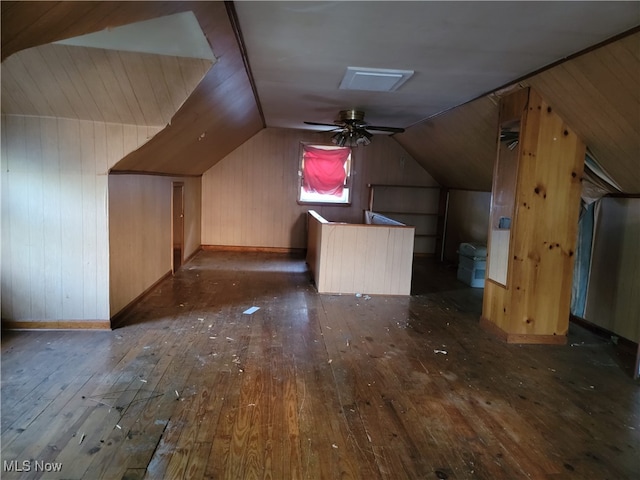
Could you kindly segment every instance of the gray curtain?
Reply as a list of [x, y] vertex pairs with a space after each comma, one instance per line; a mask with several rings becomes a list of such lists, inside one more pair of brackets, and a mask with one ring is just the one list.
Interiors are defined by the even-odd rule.
[[593, 247], [593, 241], [597, 227], [596, 220], [601, 198], [608, 194], [620, 192], [620, 188], [606, 173], [594, 158], [592, 153], [588, 150], [585, 157], [585, 165], [582, 183], [581, 210], [578, 227], [578, 233], [575, 254], [574, 272], [572, 288], [571, 309], [572, 315], [583, 318], [585, 313]]

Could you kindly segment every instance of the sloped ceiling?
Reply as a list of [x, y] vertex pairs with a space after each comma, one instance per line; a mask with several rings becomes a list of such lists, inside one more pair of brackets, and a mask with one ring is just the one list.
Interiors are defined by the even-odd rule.
[[635, 33], [620, 40], [561, 64], [532, 77], [521, 83], [534, 87], [551, 104], [565, 121], [582, 139], [608, 174], [619, 184], [626, 193], [640, 194], [640, 33]]
[[[406, 127], [408, 131], [394, 136], [443, 186], [490, 191], [491, 185], [499, 94], [483, 95], [522, 79], [515, 87], [530, 85], [538, 89], [585, 142], [603, 166], [627, 192], [639, 193], [640, 124], [638, 99], [640, 77], [638, 28], [640, 13], [639, 2], [238, 2], [234, 5], [217, 2], [2, 2], [2, 58], [26, 48], [178, 12], [193, 11], [218, 61], [170, 120], [170, 126], [118, 163], [116, 170], [200, 175], [266, 125], [305, 129], [304, 120], [331, 122], [341, 108], [364, 107], [370, 124]], [[397, 92], [346, 92], [337, 88], [346, 66], [413, 68], [417, 73]], [[631, 29], [632, 35], [530, 77], [532, 72]], [[236, 36], [238, 23], [245, 39], [246, 52], [240, 48]], [[256, 98], [245, 65], [251, 65], [256, 85]], [[87, 108], [89, 116], [98, 114], [98, 108]]]
[[[41, 78], [27, 86], [28, 95], [8, 95], [5, 103], [3, 87], [3, 113], [14, 113], [47, 115], [63, 113], [75, 118], [124, 123], [169, 125], [149, 142], [120, 161], [112, 170], [194, 175], [200, 175], [238, 146], [264, 127], [231, 20], [223, 2], [2, 2], [2, 41], [3, 75], [6, 65], [21, 67], [37, 62]], [[207, 61], [177, 57], [162, 60], [155, 54], [104, 50], [71, 45], [46, 45], [52, 42], [137, 22], [189, 11], [193, 12], [218, 61], [206, 74], [186, 101], [175, 96], [175, 92], [190, 87], [207, 66]], [[167, 62], [173, 62], [181, 78], [170, 75], [165, 85], [157, 81], [153, 72], [167, 72]], [[96, 84], [92, 90], [82, 88], [87, 75], [94, 75]], [[54, 68], [57, 60], [65, 63], [69, 69], [63, 74]], [[7, 80], [16, 83], [25, 82], [22, 74]], [[123, 102], [113, 102], [112, 98], [120, 90]], [[45, 45], [33, 51], [22, 50], [39, 45]], [[9, 56], [20, 51], [16, 59]], [[84, 72], [74, 77], [75, 70]], [[179, 111], [171, 116], [176, 105]]]
[[[640, 33], [636, 32], [546, 70], [504, 89], [506, 92], [526, 86], [534, 87], [554, 108], [566, 122], [582, 139], [608, 174], [628, 193], [640, 193]], [[497, 142], [498, 104], [501, 94], [497, 93], [485, 96], [415, 125], [402, 134], [395, 137], [400, 144], [443, 185], [452, 188], [490, 191]]]
[[112, 50], [55, 44], [48, 44], [18, 52], [4, 61], [2, 67], [2, 114], [71, 118], [103, 122], [164, 127], [192, 92], [213, 64], [211, 60]]

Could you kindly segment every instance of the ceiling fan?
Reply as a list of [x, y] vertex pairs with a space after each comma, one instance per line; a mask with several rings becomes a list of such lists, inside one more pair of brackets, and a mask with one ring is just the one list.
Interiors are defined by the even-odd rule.
[[339, 112], [339, 119], [332, 124], [312, 122], [305, 121], [304, 123], [309, 125], [333, 127], [329, 132], [338, 130], [332, 137], [332, 142], [341, 147], [346, 146], [350, 147], [370, 144], [372, 135], [370, 131], [381, 131], [395, 133], [400, 133], [405, 132], [403, 128], [368, 125], [364, 120], [364, 111], [352, 110], [343, 110]]

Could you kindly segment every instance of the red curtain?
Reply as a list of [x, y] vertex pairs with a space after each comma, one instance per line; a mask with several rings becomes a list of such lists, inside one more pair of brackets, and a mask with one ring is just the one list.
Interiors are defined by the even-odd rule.
[[306, 192], [330, 195], [341, 196], [346, 178], [345, 163], [350, 153], [350, 148], [344, 148], [327, 150], [309, 146], [303, 146], [304, 150], [303, 179], [303, 187]]

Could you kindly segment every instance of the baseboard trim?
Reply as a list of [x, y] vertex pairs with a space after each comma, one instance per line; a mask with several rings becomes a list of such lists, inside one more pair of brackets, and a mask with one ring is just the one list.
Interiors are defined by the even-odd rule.
[[264, 247], [242, 246], [218, 245], [202, 245], [202, 249], [208, 251], [225, 251], [230, 252], [273, 253], [304, 255], [306, 252], [306, 248], [275, 247]]
[[201, 251], [202, 251], [202, 247], [200, 246], [186, 258], [184, 260], [183, 264], [187, 264], [188, 263]]
[[139, 302], [153, 290], [162, 282], [173, 275], [172, 271], [170, 270], [166, 273], [134, 299], [113, 315], [112, 315], [110, 323], [112, 329], [117, 328], [124, 321], [127, 316]]
[[81, 321], [71, 321], [67, 320], [51, 321], [2, 321], [2, 329], [5, 330], [88, 330], [111, 331], [111, 322], [103, 320], [95, 321], [89, 321], [85, 320]]
[[506, 332], [496, 325], [484, 317], [480, 317], [480, 325], [482, 329], [510, 344], [533, 344], [556, 345], [564, 345], [567, 343], [567, 339], [566, 335], [548, 335], [526, 334], [515, 334]]
[[607, 329], [590, 322], [588, 320], [572, 315], [570, 317], [570, 321], [603, 338], [609, 338], [616, 337], [616, 344], [624, 350], [635, 355], [635, 354], [639, 347], [639, 343], [621, 336]]

